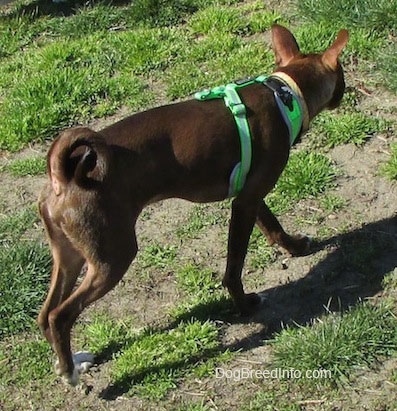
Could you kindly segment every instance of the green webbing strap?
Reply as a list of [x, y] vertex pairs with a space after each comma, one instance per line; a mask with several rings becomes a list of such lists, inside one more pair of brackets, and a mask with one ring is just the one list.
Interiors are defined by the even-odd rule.
[[233, 196], [241, 191], [244, 185], [246, 178], [251, 166], [252, 152], [251, 135], [246, 115], [246, 107], [242, 102], [237, 90], [238, 85], [232, 83], [225, 86], [225, 96], [224, 98], [225, 104], [231, 111], [233, 115], [239, 132], [241, 149], [241, 160], [235, 167], [230, 178], [229, 197]]
[[238, 194], [242, 189], [251, 166], [252, 154], [251, 134], [248, 122], [246, 116], [246, 108], [241, 99], [237, 91], [238, 89], [257, 82], [263, 82], [268, 78], [265, 76], [260, 76], [256, 78], [252, 78], [229, 84], [225, 86], [219, 86], [209, 90], [208, 89], [195, 93], [195, 98], [199, 100], [206, 100], [210, 99], [223, 98], [226, 106], [230, 109], [234, 117], [239, 134], [241, 151], [241, 160], [234, 168], [230, 176], [229, 191], [228, 196], [232, 197]]
[[[285, 85], [281, 90], [282, 94], [267, 83], [270, 77], [262, 75], [255, 78], [251, 78], [221, 86], [195, 93], [195, 99], [202, 101], [213, 99], [223, 98], [226, 106], [230, 109], [234, 117], [240, 138], [241, 154], [241, 160], [234, 168], [230, 176], [229, 189], [229, 198], [237, 195], [242, 189], [251, 166], [252, 154], [252, 146], [251, 135], [248, 122], [246, 115], [246, 108], [241, 99], [237, 91], [238, 89], [254, 83], [262, 83], [270, 88], [274, 91], [275, 98], [283, 118], [287, 125], [290, 137], [291, 146], [301, 131], [303, 118], [302, 109], [299, 100], [294, 92]], [[285, 99], [285, 92], [287, 95]]]

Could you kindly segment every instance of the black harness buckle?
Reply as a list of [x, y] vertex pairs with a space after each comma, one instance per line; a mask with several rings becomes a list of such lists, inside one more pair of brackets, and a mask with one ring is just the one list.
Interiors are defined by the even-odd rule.
[[269, 78], [264, 84], [269, 88], [275, 93], [277, 94], [285, 106], [287, 106], [290, 111], [293, 111], [293, 96], [289, 88], [282, 83], [282, 82], [277, 79], [273, 78]]

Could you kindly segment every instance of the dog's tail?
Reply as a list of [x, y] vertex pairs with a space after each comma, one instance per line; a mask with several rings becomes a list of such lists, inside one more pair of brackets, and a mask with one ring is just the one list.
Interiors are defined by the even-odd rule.
[[67, 130], [60, 134], [58, 138], [54, 141], [47, 155], [47, 171], [52, 183], [52, 186], [56, 195], [61, 194], [70, 183], [74, 183], [83, 188], [91, 189], [99, 186], [107, 174], [109, 163], [110, 151], [104, 139], [100, 134], [95, 132], [88, 128], [79, 127]]

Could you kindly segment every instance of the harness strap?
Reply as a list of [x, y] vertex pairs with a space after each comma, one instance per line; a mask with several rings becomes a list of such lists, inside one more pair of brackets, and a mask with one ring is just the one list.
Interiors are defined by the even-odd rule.
[[270, 88], [273, 92], [282, 116], [289, 130], [290, 142], [291, 146], [303, 128], [306, 130], [306, 124], [307, 108], [299, 89], [294, 81], [297, 90], [288, 87], [289, 83], [284, 80], [284, 73], [276, 73], [281, 75], [276, 77], [272, 76], [270, 77], [262, 75], [257, 77], [237, 81], [226, 85], [208, 89], [195, 93], [195, 99], [202, 101], [213, 99], [223, 98], [226, 106], [230, 109], [234, 117], [239, 134], [241, 151], [241, 161], [237, 163], [232, 172], [229, 181], [229, 197], [235, 196], [242, 190], [248, 173], [251, 167], [252, 155], [252, 142], [250, 130], [246, 114], [246, 108], [238, 93], [237, 89], [256, 83], [261, 83]]
[[240, 137], [241, 153], [241, 161], [236, 165], [231, 174], [229, 182], [229, 195], [230, 197], [241, 191], [244, 185], [246, 178], [251, 166], [252, 154], [252, 146], [250, 130], [246, 115], [246, 108], [241, 99], [237, 91], [237, 84], [232, 83], [225, 86], [225, 94], [224, 98], [225, 104], [231, 111], [234, 117]]
[[246, 108], [237, 91], [238, 89], [254, 83], [266, 81], [267, 76], [260, 76], [255, 78], [249, 78], [237, 81], [223, 86], [219, 86], [212, 89], [208, 89], [195, 93], [195, 98], [202, 101], [210, 99], [223, 98], [226, 106], [230, 109], [234, 117], [239, 134], [240, 139], [241, 157], [241, 161], [237, 163], [232, 172], [229, 179], [229, 189], [228, 196], [232, 197], [236, 195], [242, 190], [248, 173], [251, 167], [252, 155], [252, 145], [250, 129], [246, 115]]
[[300, 100], [294, 91], [281, 80], [271, 75], [263, 84], [273, 91], [275, 99], [281, 114], [289, 130], [290, 143], [291, 147], [302, 130], [303, 122], [303, 108]]

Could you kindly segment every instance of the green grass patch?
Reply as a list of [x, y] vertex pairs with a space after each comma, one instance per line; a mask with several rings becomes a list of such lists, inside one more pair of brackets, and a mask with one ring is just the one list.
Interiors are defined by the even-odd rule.
[[19, 332], [31, 327], [38, 312], [38, 308], [43, 300], [48, 284], [51, 260], [47, 247], [36, 240], [25, 238], [25, 231], [31, 229], [37, 218], [30, 209], [15, 215], [0, 218], [0, 294], [2, 302], [0, 308], [0, 339], [7, 335]]
[[222, 288], [220, 278], [217, 277], [215, 273], [208, 269], [196, 264], [187, 264], [179, 269], [176, 273], [176, 279], [178, 290], [182, 293], [182, 298], [179, 304], [170, 310], [170, 315], [178, 321], [189, 321], [192, 319], [205, 319], [210, 317], [215, 312], [218, 316], [222, 312], [227, 312], [230, 308], [230, 301], [228, 301]]
[[51, 348], [47, 342], [41, 338], [21, 335], [20, 336], [12, 337], [0, 342], [0, 385], [7, 385], [11, 384], [17, 387], [23, 387], [33, 381], [44, 381], [53, 377], [52, 370], [52, 365], [50, 364], [51, 352]]
[[384, 31], [391, 30], [395, 30], [397, 26], [397, 0], [382, 0], [375, 2], [371, 0], [363, 0], [359, 2], [355, 0], [297, 0], [297, 5], [300, 16], [305, 19], [309, 19], [315, 22], [328, 22], [331, 20], [340, 26], [346, 26], [346, 28], [355, 27], [363, 27], [368, 31], [375, 30]]
[[44, 174], [46, 170], [46, 159], [43, 157], [31, 157], [33, 158], [19, 159], [15, 160], [6, 166], [6, 170], [10, 171], [12, 175], [18, 177], [33, 176], [37, 175]]
[[23, 237], [23, 234], [30, 228], [31, 228], [38, 223], [39, 219], [38, 213], [35, 207], [29, 207], [19, 211], [14, 214], [4, 215], [0, 217], [0, 245], [9, 242], [16, 242]]
[[289, 210], [294, 202], [308, 198], [315, 197], [324, 192], [333, 185], [337, 173], [332, 161], [322, 154], [303, 150], [292, 154], [286, 167], [275, 187], [274, 191], [267, 196], [267, 202], [272, 209], [278, 214]]
[[347, 201], [343, 198], [339, 196], [332, 194], [325, 194], [324, 196], [319, 199], [320, 206], [324, 209], [325, 212], [329, 212], [333, 213], [339, 211], [344, 208], [347, 204]]
[[270, 388], [259, 392], [250, 400], [248, 404], [241, 407], [241, 411], [275, 411], [273, 410], [282, 411], [301, 411], [302, 407], [298, 404], [293, 404], [291, 400], [288, 398], [288, 394], [287, 390], [278, 387], [276, 392]]
[[217, 204], [198, 204], [194, 205], [187, 218], [187, 221], [179, 226], [176, 231], [177, 236], [181, 239], [187, 239], [198, 238], [203, 230], [216, 225], [226, 225], [230, 214], [230, 201], [228, 200]]
[[[338, 22], [328, 20], [313, 23], [309, 22], [297, 28], [294, 32], [303, 52], [320, 52], [324, 51], [325, 47], [331, 45], [340, 29], [346, 28]], [[346, 51], [342, 55], [354, 55], [362, 59], [372, 59], [375, 53], [385, 44], [384, 35], [375, 31], [369, 31], [365, 28], [356, 28], [352, 29], [348, 26], [349, 32], [349, 40]]]
[[193, 40], [190, 47], [185, 51], [185, 55], [181, 53], [178, 63], [166, 73], [167, 95], [171, 98], [181, 98], [201, 89], [228, 83], [234, 79], [243, 78], [249, 75], [268, 73], [274, 65], [274, 55], [260, 42], [245, 42], [242, 38], [232, 34], [214, 31], [206, 37]]
[[219, 349], [218, 334], [217, 328], [209, 322], [202, 323], [198, 321], [193, 321], [188, 323], [181, 323], [175, 328], [168, 331], [159, 332], [154, 330], [147, 330], [120, 353], [115, 360], [112, 369], [112, 376], [113, 384], [128, 389], [129, 395], [137, 394], [148, 399], [161, 399], [170, 389], [175, 387], [178, 379], [190, 373], [194, 368], [208, 357], [214, 356], [214, 352]]
[[395, 94], [397, 91], [397, 71], [395, 68], [397, 65], [397, 43], [394, 37], [389, 40], [386, 46], [379, 48], [376, 54], [377, 57], [376, 62], [376, 67], [382, 74], [384, 81], [382, 81], [382, 86], [391, 89]]
[[224, 6], [214, 5], [196, 13], [189, 21], [189, 26], [193, 33], [198, 34], [208, 34], [214, 31], [214, 27], [217, 32], [233, 33], [237, 34], [247, 32], [248, 28], [248, 20], [241, 13], [238, 9], [228, 7]]
[[173, 246], [162, 245], [158, 243], [150, 244], [143, 249], [139, 256], [139, 263], [142, 268], [154, 268], [161, 269], [170, 268], [174, 261], [177, 255], [177, 247]]
[[393, 180], [397, 180], [397, 143], [393, 143], [395, 144], [391, 144], [390, 148], [391, 152], [390, 158], [386, 163], [382, 165], [381, 170], [382, 174], [386, 176], [390, 179]]
[[312, 130], [316, 135], [316, 140], [315, 145], [331, 148], [343, 144], [352, 143], [358, 146], [362, 145], [371, 137], [378, 132], [383, 131], [387, 129], [387, 124], [385, 121], [375, 117], [371, 117], [359, 111], [347, 112], [335, 115], [335, 113], [324, 112], [314, 122]]
[[369, 304], [361, 304], [343, 314], [334, 314], [317, 321], [313, 326], [288, 328], [276, 336], [273, 346], [274, 350], [275, 365], [283, 369], [293, 369], [300, 370], [304, 376], [307, 370], [329, 370], [332, 378], [311, 380], [307, 379], [303, 381], [319, 384], [335, 383], [340, 384], [347, 382], [352, 373], [356, 368], [371, 367], [380, 359], [396, 353], [397, 347], [397, 319], [391, 308], [385, 304], [380, 306], [373, 306]]
[[248, 248], [248, 252], [249, 266], [255, 269], [263, 269], [267, 267], [276, 260], [277, 253], [275, 248], [269, 245], [266, 238], [262, 232], [255, 226], [251, 235]]
[[112, 50], [102, 38], [86, 39], [82, 40], [59, 42], [49, 45], [36, 53], [28, 53], [21, 59], [2, 67], [8, 77], [17, 67], [21, 71], [20, 76], [9, 79], [8, 89], [4, 83], [3, 102], [0, 111], [3, 120], [0, 124], [0, 132], [2, 136], [0, 147], [9, 150], [17, 150], [30, 141], [51, 136], [58, 129], [89, 118], [112, 114], [123, 104], [138, 108], [150, 99], [150, 95], [143, 92], [143, 83], [133, 76], [116, 72], [117, 61]]

